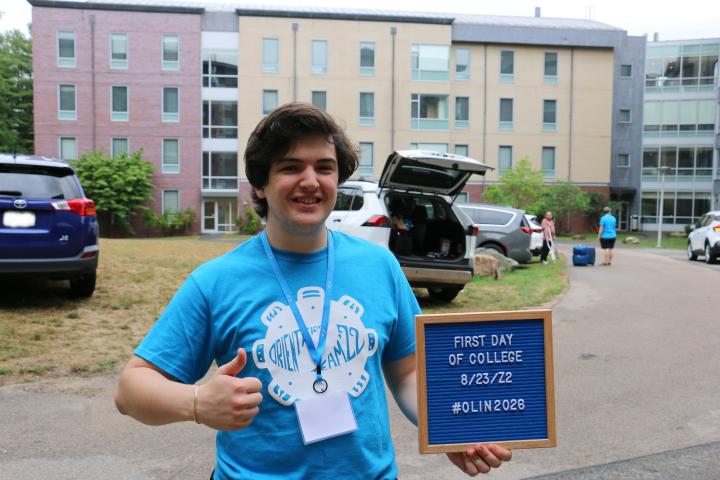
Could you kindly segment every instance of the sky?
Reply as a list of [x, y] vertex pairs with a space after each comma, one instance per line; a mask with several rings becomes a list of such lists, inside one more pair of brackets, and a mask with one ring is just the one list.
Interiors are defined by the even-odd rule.
[[[352, 0], [213, 0], [217, 3], [256, 5], [311, 6], [342, 8], [387, 9], [389, 4], [393, 10], [492, 15], [532, 16], [536, 7], [541, 7], [541, 16], [550, 17], [590, 19], [626, 30], [631, 35], [647, 35], [652, 38], [653, 33], [658, 31], [660, 40], [711, 38], [720, 38], [720, 0], [691, 0], [675, 1], [641, 0], [605, 0], [599, 1], [575, 0], [444, 0], [440, 2], [435, 0]], [[0, 31], [19, 29], [26, 32], [26, 25], [31, 21], [31, 6], [24, 0], [0, 0]]]

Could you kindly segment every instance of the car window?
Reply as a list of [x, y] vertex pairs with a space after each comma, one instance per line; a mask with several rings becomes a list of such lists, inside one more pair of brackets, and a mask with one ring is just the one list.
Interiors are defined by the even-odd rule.
[[353, 197], [353, 190], [349, 189], [339, 189], [337, 195], [337, 199], [335, 205], [334, 210], [350, 210], [351, 208]]
[[720, 215], [716, 216], [714, 216], [714, 221], [720, 221]]
[[78, 198], [82, 196], [71, 171], [66, 169], [57, 169], [41, 167], [30, 167], [11, 165], [0, 165], [0, 196], [14, 196], [35, 199], [67, 199]]
[[705, 215], [700, 219], [698, 223], [700, 227], [703, 227], [709, 225], [711, 219], [710, 215]]
[[356, 211], [361, 209], [364, 203], [364, 198], [362, 190], [352, 190], [352, 201], [350, 206], [350, 210]]
[[474, 222], [478, 224], [495, 225], [505, 225], [509, 223], [515, 215], [511, 212], [507, 212], [498, 210], [481, 208], [469, 208], [464, 210], [469, 213]]

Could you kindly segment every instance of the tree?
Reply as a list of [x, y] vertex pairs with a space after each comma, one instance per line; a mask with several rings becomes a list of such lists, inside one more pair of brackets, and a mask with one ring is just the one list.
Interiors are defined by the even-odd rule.
[[33, 113], [32, 46], [31, 38], [25, 36], [18, 30], [0, 33], [0, 100], [0, 152], [15, 153], [34, 153]]
[[546, 194], [542, 200], [541, 204], [542, 208], [541, 211], [550, 211], [554, 212], [556, 224], [561, 230], [564, 225], [566, 230], [569, 231], [569, 222], [570, 216], [574, 213], [586, 213], [590, 205], [590, 200], [588, 194], [570, 182], [559, 182], [547, 189]]
[[485, 201], [496, 204], [507, 205], [528, 211], [535, 211], [537, 202], [541, 199], [544, 188], [544, 178], [543, 173], [539, 170], [534, 170], [528, 158], [524, 157], [511, 169], [506, 170], [500, 178], [499, 183], [489, 186], [486, 190], [483, 196]]
[[113, 221], [117, 221], [128, 233], [134, 233], [129, 221], [130, 216], [140, 211], [144, 213], [147, 209], [144, 202], [153, 198], [154, 185], [151, 179], [154, 168], [152, 164], [142, 159], [142, 149], [130, 154], [124, 153], [114, 158], [109, 157], [100, 151], [90, 152], [73, 162], [74, 167], [87, 196], [95, 201], [102, 233], [106, 233]]

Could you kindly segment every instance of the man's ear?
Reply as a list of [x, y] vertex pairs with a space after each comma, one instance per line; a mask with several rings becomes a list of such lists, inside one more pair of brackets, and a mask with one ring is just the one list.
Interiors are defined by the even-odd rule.
[[261, 199], [265, 199], [266, 198], [265, 195], [264, 188], [256, 187], [255, 188], [255, 193], [257, 197]]

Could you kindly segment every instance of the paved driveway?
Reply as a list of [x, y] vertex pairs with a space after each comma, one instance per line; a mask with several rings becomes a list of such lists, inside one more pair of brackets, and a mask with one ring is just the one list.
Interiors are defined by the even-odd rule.
[[[492, 477], [507, 479], [522, 479], [547, 474], [556, 479], [609, 479], [720, 478], [720, 315], [717, 302], [720, 283], [720, 266], [688, 262], [681, 253], [618, 249], [613, 267], [570, 268], [570, 289], [553, 307], [556, 381], [558, 448], [515, 451], [515, 459]], [[213, 435], [209, 430], [189, 423], [155, 428], [146, 427], [116, 413], [112, 401], [114, 377], [82, 378], [0, 387], [0, 479], [16, 480], [100, 478], [105, 479], [205, 479], [212, 467]], [[402, 479], [464, 478], [443, 456], [419, 456], [416, 431], [393, 406], [393, 429]]]

